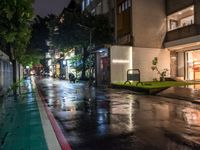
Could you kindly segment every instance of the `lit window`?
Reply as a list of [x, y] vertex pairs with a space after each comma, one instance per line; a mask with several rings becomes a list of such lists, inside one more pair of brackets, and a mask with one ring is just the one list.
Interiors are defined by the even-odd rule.
[[102, 14], [102, 3], [101, 2], [99, 3], [98, 4], [96, 8], [96, 13], [97, 15]]
[[85, 7], [85, 1], [83, 0], [82, 3], [82, 11], [84, 11]]
[[64, 14], [60, 19], [60, 23], [63, 23], [64, 21]]
[[122, 3], [122, 11], [126, 10], [125, 9], [125, 3]]
[[128, 7], [131, 7], [131, 0], [128, 0]]
[[127, 0], [123, 3], [126, 3], [124, 4], [125, 6], [125, 10], [128, 9], [128, 1]]
[[93, 15], [97, 14], [96, 13], [95, 7], [93, 10], [92, 8], [91, 14]]
[[119, 5], [118, 8], [118, 13], [120, 14], [122, 10], [121, 7], [121, 5]]
[[90, 3], [90, 0], [86, 0], [86, 5], [87, 7]]
[[168, 31], [174, 30], [180, 28], [194, 24], [194, 6], [189, 6], [191, 7], [188, 7], [171, 15], [170, 14], [167, 18], [168, 22]]

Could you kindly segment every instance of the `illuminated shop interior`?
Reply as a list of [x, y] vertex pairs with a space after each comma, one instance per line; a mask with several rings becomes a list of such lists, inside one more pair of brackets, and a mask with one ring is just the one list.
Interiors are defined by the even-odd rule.
[[190, 51], [186, 52], [186, 67], [187, 79], [190, 80], [200, 80], [200, 50], [196, 50], [194, 51]]
[[180, 28], [194, 24], [194, 7], [193, 5], [191, 6], [186, 8], [180, 11], [176, 12], [172, 14], [167, 17], [168, 25], [168, 31], [170, 31]]

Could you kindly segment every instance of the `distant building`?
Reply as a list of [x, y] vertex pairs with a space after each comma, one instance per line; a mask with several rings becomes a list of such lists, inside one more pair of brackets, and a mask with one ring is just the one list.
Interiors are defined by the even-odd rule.
[[[96, 45], [95, 51], [96, 57], [95, 68], [96, 84], [98, 85], [105, 84], [109, 84], [110, 82], [110, 63], [109, 61], [110, 45]], [[98, 15], [105, 15], [108, 19], [111, 27], [115, 28], [115, 0], [82, 0], [82, 12], [87, 11], [91, 13], [91, 14], [95, 16]], [[113, 41], [115, 41], [114, 39], [115, 37], [113, 33], [113, 35]], [[109, 43], [112, 44], [114, 43]]]

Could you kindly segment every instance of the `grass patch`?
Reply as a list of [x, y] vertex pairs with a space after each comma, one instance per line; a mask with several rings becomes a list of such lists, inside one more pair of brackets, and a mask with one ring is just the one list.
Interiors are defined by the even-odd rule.
[[161, 82], [157, 81], [152, 81], [150, 82], [143, 82], [143, 86], [140, 84], [139, 83], [137, 87], [136, 84], [138, 82], [134, 82], [131, 84], [124, 84], [124, 82], [119, 82], [113, 83], [111, 84], [119, 86], [124, 87], [122, 86], [127, 87], [132, 87], [146, 89], [153, 89], [162, 88], [166, 88], [176, 86], [182, 86], [195, 84], [190, 82], [174, 81], [165, 81]]

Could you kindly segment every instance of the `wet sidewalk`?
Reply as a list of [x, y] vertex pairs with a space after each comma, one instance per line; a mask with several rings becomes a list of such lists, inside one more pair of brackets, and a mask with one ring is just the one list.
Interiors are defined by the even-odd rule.
[[[42, 115], [41, 110], [41, 104], [38, 104], [37, 99], [37, 94], [35, 91], [31, 82], [31, 80], [25, 80], [21, 88], [21, 95], [15, 98], [12, 96], [4, 97], [0, 99], [0, 149], [3, 150], [46, 150], [51, 149], [48, 143], [53, 141], [47, 141], [47, 136], [43, 128], [46, 118]], [[46, 123], [47, 127], [48, 129], [48, 125]]]
[[200, 84], [193, 84], [195, 85], [191, 85], [176, 87], [171, 87], [157, 94], [159, 96], [178, 99], [189, 101], [193, 103], [199, 103], [200, 105]]

